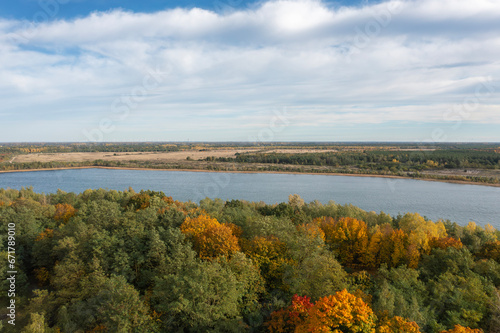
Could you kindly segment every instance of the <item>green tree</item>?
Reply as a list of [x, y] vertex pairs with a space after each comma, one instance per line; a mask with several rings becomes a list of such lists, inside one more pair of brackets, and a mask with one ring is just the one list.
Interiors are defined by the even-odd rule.
[[153, 298], [155, 311], [162, 313], [163, 330], [170, 332], [204, 332], [221, 329], [221, 332], [227, 330], [228, 321], [234, 325], [232, 331], [237, 332], [241, 327], [242, 323], [239, 308], [239, 302], [242, 296], [238, 281], [234, 273], [228, 268], [214, 261], [201, 261], [193, 258], [190, 262], [185, 262], [177, 267], [171, 267], [170, 273], [157, 278], [153, 291]]

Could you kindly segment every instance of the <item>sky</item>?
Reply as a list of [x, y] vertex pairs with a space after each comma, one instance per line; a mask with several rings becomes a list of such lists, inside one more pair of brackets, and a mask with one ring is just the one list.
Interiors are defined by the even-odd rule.
[[471, 141], [500, 143], [500, 1], [496, 0], [434, 0], [346, 1], [292, 0], [266, 1], [222, 0], [134, 1], [102, 0], [21, 0], [0, 2], [0, 142], [52, 142], [181, 141], [400, 141], [425, 143]]

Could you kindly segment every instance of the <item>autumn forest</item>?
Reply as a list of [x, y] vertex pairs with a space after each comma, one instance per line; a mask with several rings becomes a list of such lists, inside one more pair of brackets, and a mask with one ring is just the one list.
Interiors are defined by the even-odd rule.
[[[198, 203], [176, 201], [162, 192], [89, 190], [79, 194], [60, 192], [49, 195], [34, 193], [32, 189], [0, 190], [0, 213], [2, 244], [7, 245], [7, 225], [16, 224], [17, 328], [24, 327], [23, 332], [500, 332], [500, 232], [489, 225], [482, 227], [472, 223], [463, 227], [449, 221], [430, 221], [415, 212], [393, 217], [383, 213], [366, 212], [352, 205], [305, 203], [298, 195], [291, 195], [287, 203], [268, 205], [261, 202], [229, 201], [205, 199]], [[8, 289], [7, 270], [7, 252], [2, 251], [0, 270], [3, 290]], [[4, 324], [5, 332], [21, 331]]]

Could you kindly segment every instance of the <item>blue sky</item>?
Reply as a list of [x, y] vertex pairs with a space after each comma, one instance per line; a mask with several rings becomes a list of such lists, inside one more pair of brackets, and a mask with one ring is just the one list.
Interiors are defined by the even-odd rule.
[[0, 142], [23, 141], [398, 141], [425, 142], [458, 141], [500, 141], [500, 3], [496, 0], [439, 0], [342, 1], [294, 0], [265, 1], [219, 0], [212, 1], [21, 0], [1, 2], [0, 11]]
[[[209, 10], [220, 11], [231, 9], [242, 9], [258, 5], [261, 1], [231, 0], [182, 0], [178, 1], [156, 0], [136, 1], [138, 0], [30, 0], [19, 0], [15, 1], [3, 1], [0, 5], [0, 14], [2, 18], [21, 19], [27, 19], [31, 20], [35, 14], [41, 10], [47, 9], [49, 19], [73, 19], [79, 17], [83, 17], [97, 11], [108, 11], [116, 9], [121, 9], [136, 12], [149, 13], [176, 8], [200, 8]], [[370, 2], [363, 0], [340, 0], [338, 1], [330, 1], [329, 4], [333, 6], [358, 6]], [[57, 15], [50, 15], [52, 10], [57, 8]], [[377, 1], [371, 1], [373, 4]]]

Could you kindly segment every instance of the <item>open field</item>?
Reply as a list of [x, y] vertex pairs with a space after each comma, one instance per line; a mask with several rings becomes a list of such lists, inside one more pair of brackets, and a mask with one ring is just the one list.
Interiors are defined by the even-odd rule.
[[[237, 153], [254, 153], [258, 152], [265, 153], [306, 153], [319, 152], [315, 149], [262, 149], [250, 148], [248, 149], [214, 149], [192, 150], [165, 152], [92, 152], [52, 153], [39, 153], [19, 155], [15, 156], [13, 162], [19, 163], [42, 162], [80, 162], [100, 160], [107, 161], [146, 161], [169, 162], [174, 162], [185, 161], [188, 157], [194, 160], [206, 159], [208, 157], [213, 157], [217, 158], [224, 157], [235, 157]], [[335, 149], [325, 149], [320, 152], [335, 152]]]
[[110, 152], [66, 153], [52, 153], [46, 154], [42, 153], [18, 155], [14, 161], [19, 163], [40, 162], [79, 162], [100, 160], [109, 161], [129, 161], [133, 160], [140, 161], [155, 161], [172, 162], [186, 160], [188, 156], [193, 159], [203, 159], [211, 156], [220, 157], [234, 157], [236, 153], [248, 152], [256, 150], [249, 150], [230, 149], [226, 150], [192, 151], [194, 150], [169, 152], [118, 152], [114, 153]]

